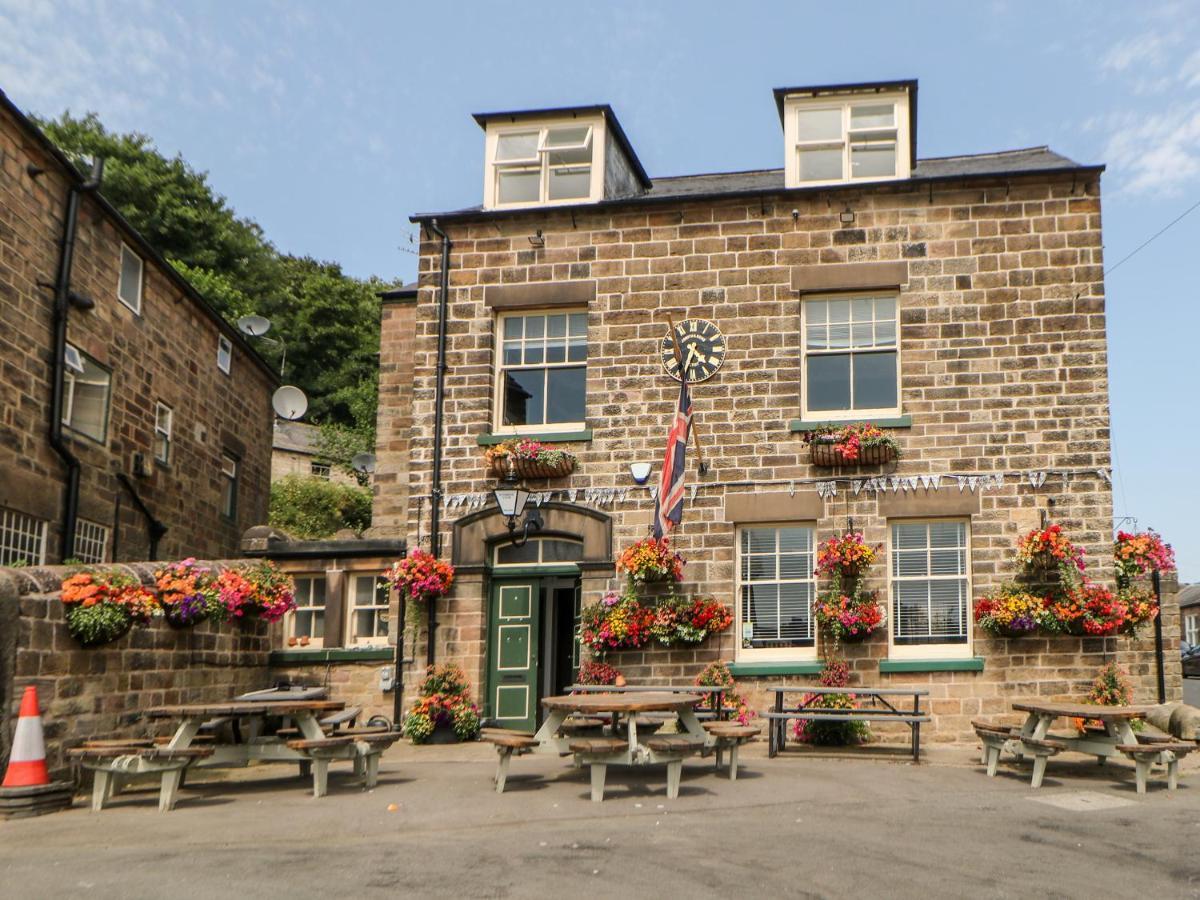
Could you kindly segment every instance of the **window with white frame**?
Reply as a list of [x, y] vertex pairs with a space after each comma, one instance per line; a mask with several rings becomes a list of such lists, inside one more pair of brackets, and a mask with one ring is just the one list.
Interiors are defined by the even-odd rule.
[[47, 521], [7, 508], [0, 507], [0, 565], [43, 565], [45, 561]]
[[1185, 616], [1184, 621], [1185, 634], [1184, 639], [1189, 645], [1196, 646], [1200, 641], [1200, 614], [1192, 613]]
[[237, 509], [237, 497], [239, 466], [238, 458], [227, 452], [223, 452], [221, 460], [220, 480], [221, 484], [221, 514], [227, 518], [234, 519]]
[[591, 199], [599, 178], [593, 178], [593, 172], [600, 173], [594, 164], [595, 128], [592, 124], [575, 121], [561, 124], [518, 126], [497, 130], [489, 138], [491, 175], [488, 193], [492, 199], [490, 205], [505, 206], [558, 203]]
[[154, 454], [156, 460], [164, 464], [169, 464], [171, 456], [172, 435], [173, 425], [173, 410], [164, 403], [158, 402], [156, 406], [155, 425]]
[[140, 315], [142, 304], [142, 292], [144, 267], [142, 259], [131, 249], [127, 245], [121, 244], [121, 262], [118, 286], [118, 297], [120, 301], [134, 312]]
[[555, 538], [539, 538], [527, 540], [524, 544], [502, 543], [494, 547], [493, 562], [494, 567], [536, 565], [553, 565], [578, 562], [583, 559], [583, 544], [579, 541]]
[[502, 314], [498, 321], [500, 340], [500, 364], [497, 368], [496, 427], [500, 430], [535, 431], [539, 428], [572, 426], [583, 427], [585, 420], [586, 394], [587, 316], [585, 311]]
[[803, 355], [802, 416], [814, 418], [859, 418], [874, 415], [899, 413], [899, 360], [897, 298], [895, 294], [865, 295], [809, 298], [802, 303]]
[[907, 151], [909, 130], [908, 102], [906, 94], [858, 96], [788, 98], [785, 109], [785, 137], [791, 148], [786, 168], [788, 187], [842, 182], [885, 180], [909, 176], [911, 160]]
[[349, 580], [349, 596], [347, 620], [347, 646], [386, 645], [388, 632], [390, 586], [373, 574], [352, 576]]
[[226, 374], [230, 374], [231, 370], [232, 352], [232, 342], [226, 335], [218, 335], [217, 365], [220, 370]]
[[327, 480], [331, 478], [332, 469], [330, 464], [324, 463], [312, 462], [310, 465], [310, 472], [311, 476], [322, 479]]
[[94, 360], [71, 345], [66, 346], [63, 384], [62, 424], [71, 430], [101, 443], [106, 440], [111, 388], [111, 373], [102, 367]]
[[318, 647], [323, 646], [324, 620], [326, 601], [326, 577], [324, 573], [294, 576], [296, 608], [287, 616], [286, 633], [289, 639], [294, 638], [300, 643]]
[[763, 526], [742, 526], [738, 532], [738, 600], [737, 633], [740, 637], [737, 659], [800, 659], [817, 657], [812, 607], [815, 594], [814, 557], [814, 531], [812, 527], [797, 525]]
[[109, 530], [106, 526], [86, 519], [81, 518], [77, 520], [74, 547], [74, 556], [83, 563], [90, 564], [104, 563], [106, 559]]
[[891, 522], [890, 535], [891, 655], [901, 658], [937, 655], [966, 656], [970, 651], [970, 587], [969, 530], [967, 522], [957, 520]]

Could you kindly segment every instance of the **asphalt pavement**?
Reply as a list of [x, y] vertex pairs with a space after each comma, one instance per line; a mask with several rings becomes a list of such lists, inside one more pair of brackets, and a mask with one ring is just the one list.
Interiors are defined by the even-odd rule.
[[662, 770], [610, 771], [607, 797], [601, 805], [590, 802], [587, 773], [552, 755], [514, 759], [506, 793], [492, 790], [493, 755], [487, 746], [395, 747], [384, 758], [380, 785], [366, 793], [335, 765], [328, 796], [316, 801], [291, 767], [262, 767], [192, 780], [172, 813], [158, 814], [153, 790], [125, 793], [99, 814], [80, 807], [37, 819], [0, 822], [0, 897], [183, 898], [280, 897], [672, 897], [774, 895], [809, 897], [1200, 897], [1200, 765], [1189, 759], [1179, 791], [1167, 792], [1163, 776], [1154, 775], [1148, 795], [1136, 796], [1130, 765], [1061, 758], [1050, 761], [1043, 789], [1030, 789], [1027, 769], [1005, 764], [996, 778], [986, 778], [971, 748], [930, 748], [929, 762], [916, 766], [874, 748], [830, 755], [804, 750], [767, 761], [762, 744], [750, 747], [736, 783], [714, 774], [711, 761], [688, 763], [678, 800], [666, 800]]

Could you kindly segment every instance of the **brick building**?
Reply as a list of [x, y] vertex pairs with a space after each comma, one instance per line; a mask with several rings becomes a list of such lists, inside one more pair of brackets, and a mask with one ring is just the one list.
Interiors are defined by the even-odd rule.
[[[93, 190], [39, 129], [0, 92], [0, 426], [0, 564], [47, 563], [72, 558], [93, 562], [198, 556], [219, 559], [236, 554], [243, 530], [266, 520], [270, 475], [272, 413], [270, 399], [278, 380], [262, 360], [177, 272], [136, 233], [100, 191]], [[78, 501], [69, 503], [71, 459], [78, 463]], [[74, 239], [64, 267], [64, 235], [76, 209]], [[65, 319], [62, 353], [58, 353], [59, 324]], [[75, 519], [75, 528], [64, 534], [64, 522]]]
[[314, 477], [344, 485], [358, 486], [357, 480], [322, 456], [319, 444], [320, 429], [316, 426], [301, 422], [278, 420], [274, 424], [271, 464], [271, 480], [276, 481], [288, 476]]
[[[780, 169], [650, 179], [607, 105], [476, 115], [486, 138], [483, 205], [412, 218], [422, 226], [417, 303], [384, 305], [374, 531], [434, 549], [458, 568], [454, 591], [435, 605], [432, 622], [407, 634], [410, 691], [426, 658], [461, 663], [477, 686], [486, 716], [513, 727], [533, 725], [539, 698], [570, 684], [578, 657], [573, 632], [580, 609], [620, 584], [613, 562], [622, 548], [647, 533], [666, 434], [679, 391], [663, 352], [669, 314], [685, 333], [711, 330], [690, 396], [708, 470], [700, 474], [690, 446], [686, 511], [672, 541], [687, 559], [685, 591], [718, 597], [735, 612], [734, 627], [693, 649], [650, 649], [609, 654], [631, 680], [689, 683], [706, 662], [724, 658], [761, 709], [764, 684], [811, 681], [828, 651], [812, 620], [814, 545], [853, 526], [884, 549], [866, 584], [886, 600], [887, 625], [867, 641], [843, 647], [857, 683], [928, 687], [935, 740], [966, 738], [971, 717], [1002, 717], [1017, 696], [1079, 697], [1104, 661], [1114, 658], [1131, 671], [1140, 701], [1153, 699], [1156, 662], [1150, 638], [991, 638], [973, 626], [972, 599], [1012, 578], [1015, 539], [1047, 518], [1062, 523], [1086, 550], [1102, 583], [1112, 537], [1109, 418], [1100, 203], [1101, 166], [1079, 164], [1044, 147], [941, 158], [917, 157], [917, 84], [908, 81], [776, 90], [785, 164]], [[524, 547], [514, 547], [482, 456], [485, 448], [520, 435], [555, 443], [579, 457], [570, 477], [534, 482], [544, 527]], [[803, 435], [822, 424], [866, 420], [888, 429], [902, 447], [898, 462], [830, 469], [814, 466]], [[1177, 610], [1164, 603], [1167, 694], [1178, 695]], [[445, 380], [439, 385], [439, 323], [444, 302]], [[655, 470], [644, 487], [630, 475], [636, 462]]]

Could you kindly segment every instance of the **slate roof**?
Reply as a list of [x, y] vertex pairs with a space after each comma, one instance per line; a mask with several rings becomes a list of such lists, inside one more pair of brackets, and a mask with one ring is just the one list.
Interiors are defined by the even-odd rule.
[[308, 455], [317, 455], [317, 438], [319, 434], [319, 427], [300, 422], [277, 420], [274, 426], [273, 441], [273, 449], [300, 453]]
[[1053, 151], [1047, 145], [997, 152], [918, 159], [909, 179], [874, 182], [858, 182], [789, 189], [785, 188], [783, 168], [773, 169], [654, 178], [649, 189], [626, 197], [569, 206], [533, 207], [516, 210], [485, 210], [480, 205], [444, 213], [420, 213], [411, 217], [411, 221], [418, 222], [433, 218], [450, 219], [463, 217], [507, 215], [533, 211], [546, 212], [620, 205], [650, 204], [679, 199], [719, 199], [723, 197], [784, 193], [805, 193], [849, 189], [861, 191], [874, 187], [899, 186], [986, 177], [1002, 177], [1072, 171], [1090, 173], [1103, 171], [1104, 166], [1081, 164]]
[[1200, 584], [1191, 584], [1182, 586], [1177, 598], [1180, 608], [1200, 605]]
[[394, 301], [415, 298], [419, 286], [418, 282], [415, 281], [383, 291], [376, 293], [383, 301]]

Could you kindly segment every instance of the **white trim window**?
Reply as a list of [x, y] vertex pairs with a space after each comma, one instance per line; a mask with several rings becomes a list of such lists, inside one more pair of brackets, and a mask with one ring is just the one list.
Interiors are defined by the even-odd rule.
[[294, 576], [296, 608], [287, 615], [286, 635], [290, 639], [308, 638], [307, 647], [323, 647], [324, 623], [326, 604], [326, 577], [324, 573]]
[[142, 310], [142, 299], [144, 268], [143, 260], [129, 247], [122, 242], [121, 248], [120, 267], [117, 294], [120, 301], [136, 314], [140, 315]]
[[232, 350], [233, 348], [231, 340], [225, 335], [218, 335], [217, 356], [217, 366], [219, 370], [226, 374], [230, 374], [231, 370], [232, 356]]
[[1196, 646], [1200, 641], [1200, 613], [1190, 613], [1184, 616], [1184, 630], [1185, 634], [1184, 638], [1185, 642], [1192, 646]]
[[568, 120], [562, 122], [541, 124], [535, 123], [489, 128], [487, 138], [488, 177], [485, 186], [485, 202], [490, 207], [511, 207], [568, 203], [598, 199], [602, 185], [602, 160], [596, 151], [602, 144], [603, 131], [598, 122], [583, 120]]
[[173, 422], [173, 409], [162, 402], [157, 402], [155, 416], [154, 456], [157, 461], [164, 464], [169, 464], [171, 460]]
[[786, 170], [788, 188], [856, 181], [875, 181], [905, 178], [910, 174], [908, 97], [902, 93], [851, 97], [788, 98], [785, 108], [785, 140], [789, 149]]
[[814, 419], [864, 418], [898, 414], [900, 410], [899, 374], [900, 358], [898, 335], [898, 296], [889, 293], [806, 298], [801, 305], [803, 338], [802, 417]]
[[892, 603], [889, 654], [895, 658], [965, 657], [970, 655], [971, 626], [969, 526], [966, 520], [941, 519], [924, 521], [895, 521], [890, 523], [890, 594]]
[[332, 468], [330, 464], [317, 462], [310, 462], [310, 476], [324, 480], [331, 480]]
[[45, 565], [47, 521], [8, 508], [0, 507], [0, 565]]
[[499, 335], [499, 360], [495, 390], [496, 430], [522, 433], [585, 427], [586, 402], [587, 312], [580, 310], [503, 313], [496, 322]]
[[390, 600], [390, 586], [374, 574], [350, 576], [348, 587], [346, 646], [383, 646], [387, 644]]
[[517, 566], [544, 565], [549, 566], [577, 563], [583, 560], [583, 544], [579, 541], [561, 538], [533, 538], [519, 546], [509, 542], [497, 544], [493, 552], [493, 567], [498, 568]]
[[236, 517], [239, 470], [239, 460], [228, 452], [222, 452], [220, 476], [221, 486], [220, 514], [229, 519]]
[[71, 430], [102, 444], [106, 441], [112, 377], [110, 372], [98, 364], [95, 360], [68, 344], [66, 348], [63, 381], [62, 424]]
[[99, 564], [106, 561], [107, 547], [109, 530], [105, 525], [81, 518], [77, 520], [74, 548], [74, 557], [86, 564]]
[[812, 612], [816, 590], [813, 527], [806, 525], [755, 525], [739, 527], [737, 547], [738, 594], [736, 632], [739, 638], [736, 658], [742, 660], [778, 659], [783, 660], [816, 659], [816, 632]]

